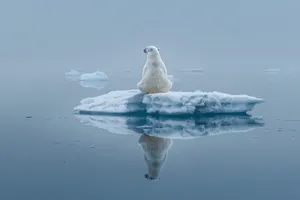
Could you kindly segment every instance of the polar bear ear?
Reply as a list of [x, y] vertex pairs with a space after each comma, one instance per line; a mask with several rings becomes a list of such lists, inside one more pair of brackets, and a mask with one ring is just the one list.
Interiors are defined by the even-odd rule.
[[160, 48], [157, 48], [158, 51], [160, 51]]

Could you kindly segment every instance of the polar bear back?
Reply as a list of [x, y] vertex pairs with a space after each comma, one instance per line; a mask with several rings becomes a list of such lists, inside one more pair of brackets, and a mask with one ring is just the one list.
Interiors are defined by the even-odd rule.
[[165, 65], [162, 60], [154, 60], [156, 61], [151, 60], [147, 60], [144, 66], [142, 76], [142, 80], [138, 83], [138, 87], [141, 91], [142, 92], [147, 94], [152, 93], [165, 93], [169, 91], [169, 90], [172, 86], [172, 82], [168, 79], [167, 70], [167, 69]]
[[156, 70], [152, 68], [157, 68], [162, 70], [162, 73], [166, 76], [168, 76], [167, 69], [164, 63], [161, 59], [156, 60], [150, 59], [148, 59], [145, 64], [143, 68], [142, 78], [144, 77], [148, 70], [154, 70], [154, 71]]

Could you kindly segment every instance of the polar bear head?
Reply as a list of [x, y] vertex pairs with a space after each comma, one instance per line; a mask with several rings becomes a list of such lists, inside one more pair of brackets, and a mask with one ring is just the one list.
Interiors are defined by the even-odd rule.
[[148, 58], [152, 58], [159, 57], [160, 55], [159, 48], [158, 48], [154, 46], [148, 46], [143, 50], [144, 52], [145, 53], [146, 53]]

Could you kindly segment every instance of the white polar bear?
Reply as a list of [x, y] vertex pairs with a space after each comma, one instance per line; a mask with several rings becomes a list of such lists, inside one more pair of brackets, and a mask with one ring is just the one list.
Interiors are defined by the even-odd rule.
[[161, 58], [159, 51], [159, 49], [154, 46], [149, 46], [144, 49], [144, 53], [148, 54], [147, 55], [147, 59], [143, 69], [141, 81], [137, 84], [137, 86], [141, 92], [146, 94], [155, 93], [167, 93], [170, 89], [172, 87], [172, 83], [168, 78], [167, 69], [164, 63]]

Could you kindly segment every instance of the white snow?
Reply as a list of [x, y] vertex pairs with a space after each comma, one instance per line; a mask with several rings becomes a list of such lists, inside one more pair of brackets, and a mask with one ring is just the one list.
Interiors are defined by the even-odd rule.
[[204, 136], [208, 136], [232, 133], [237, 133], [248, 132], [264, 125], [261, 119], [249, 116], [225, 116], [227, 115], [218, 116], [195, 118], [188, 118], [184, 119], [176, 118], [171, 119], [165, 118], [158, 118], [147, 116], [134, 117], [94, 115], [75, 115], [83, 124], [96, 127], [107, 131], [111, 133], [126, 135], [131, 134], [145, 134], [162, 138], [181, 139], [190, 139]]
[[93, 81], [97, 80], [106, 81], [108, 80], [108, 76], [103, 72], [97, 71], [96, 72], [90, 73], [82, 74], [80, 78], [81, 81]]
[[193, 92], [177, 92], [171, 91], [167, 93], [153, 94], [143, 94], [138, 90], [122, 90], [120, 91], [113, 91], [103, 95], [82, 100], [80, 105], [76, 106], [74, 109], [77, 113], [84, 114], [120, 114], [124, 115], [133, 114], [152, 115], [150, 114], [169, 115], [191, 115], [214, 114], [222, 114], [245, 113], [253, 109], [256, 104], [264, 102], [264, 99], [253, 97], [246, 95], [233, 95], [217, 92], [203, 92], [199, 91]]

